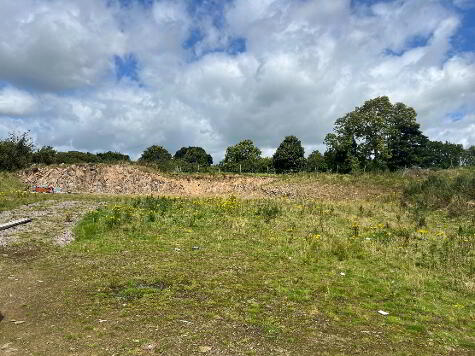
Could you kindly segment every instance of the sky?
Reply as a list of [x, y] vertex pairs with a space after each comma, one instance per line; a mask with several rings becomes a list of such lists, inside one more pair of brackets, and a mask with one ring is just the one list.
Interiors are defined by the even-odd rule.
[[172, 153], [184, 146], [200, 146], [213, 155], [215, 162], [223, 159], [226, 147], [250, 138], [267, 155], [271, 155], [286, 135], [295, 135], [302, 141], [307, 154], [316, 149], [324, 152], [323, 138], [332, 130], [335, 120], [371, 98], [387, 95], [393, 103], [402, 102], [416, 109], [423, 133], [431, 139], [459, 143], [467, 147], [475, 144], [475, 0], [136, 0], [0, 0], [0, 139], [11, 133], [29, 131], [37, 146], [50, 145], [59, 150], [76, 150], [93, 152], [118, 151], [138, 158], [145, 148], [152, 145], [162, 145]]

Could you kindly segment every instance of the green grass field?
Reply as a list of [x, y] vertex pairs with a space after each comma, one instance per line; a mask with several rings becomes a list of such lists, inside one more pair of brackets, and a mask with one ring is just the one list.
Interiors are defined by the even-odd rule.
[[[430, 185], [420, 186], [422, 179], [410, 180], [399, 175], [344, 176], [339, 180], [363, 190], [373, 189], [379, 192], [370, 198], [350, 200], [339, 197], [317, 200], [310, 198], [248, 200], [231, 196], [214, 198], [116, 197], [106, 206], [86, 215], [75, 229], [76, 241], [62, 249], [38, 238], [34, 243], [19, 243], [0, 247], [0, 309], [7, 316], [0, 324], [0, 348], [17, 349], [17, 354], [50, 355], [188, 355], [197, 354], [220, 355], [469, 355], [475, 353], [475, 218], [471, 203], [471, 170], [439, 174], [454, 183], [458, 176], [469, 175], [464, 184], [446, 183], [454, 193], [436, 206], [425, 204], [435, 194]], [[328, 184], [338, 177], [329, 175], [284, 176], [277, 184]], [[25, 321], [17, 324], [10, 319]]]

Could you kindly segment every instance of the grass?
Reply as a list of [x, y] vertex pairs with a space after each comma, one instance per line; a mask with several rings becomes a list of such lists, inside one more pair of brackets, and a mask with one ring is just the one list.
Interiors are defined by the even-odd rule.
[[0, 172], [0, 212], [5, 210], [9, 210], [19, 206], [23, 205], [37, 201], [37, 197], [29, 194], [26, 186], [20, 182], [18, 178], [12, 173], [6, 172]]
[[[429, 355], [470, 354], [475, 352], [475, 254], [475, 228], [469, 215], [454, 216], [444, 209], [424, 211], [424, 227], [401, 202], [401, 195], [388, 193], [376, 199], [345, 200], [281, 199], [242, 200], [234, 197], [188, 199], [163, 197], [120, 198], [86, 216], [75, 228], [76, 242], [62, 249], [46, 244], [35, 246], [16, 245], [0, 248], [0, 268], [4, 276], [11, 276], [0, 295], [12, 306], [10, 294], [17, 297], [7, 317], [27, 321], [27, 326], [0, 323], [0, 344], [10, 342], [26, 354], [130, 355], [155, 354], [188, 355], [192, 354], [235, 355], [287, 354], [292, 355], [341, 355], [360, 354]], [[283, 184], [299, 184], [313, 179], [308, 175], [283, 178]], [[381, 179], [383, 185], [392, 180], [400, 182], [401, 191], [407, 182], [398, 176]], [[317, 174], [314, 179], [334, 179]], [[379, 315], [378, 310], [389, 312], [387, 316]]]

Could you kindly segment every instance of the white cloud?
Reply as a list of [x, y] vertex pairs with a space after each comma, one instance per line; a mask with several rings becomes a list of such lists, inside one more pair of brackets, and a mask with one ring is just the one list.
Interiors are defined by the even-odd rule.
[[11, 116], [11, 117], [28, 115], [32, 113], [36, 105], [36, 99], [31, 95], [25, 92], [10, 87], [6, 87], [0, 90], [0, 116]]
[[87, 0], [83, 1], [64, 1], [54, 0], [46, 2], [29, 0], [1, 1], [2, 20], [0, 24], [0, 78], [18, 86], [44, 90], [61, 90], [94, 85], [110, 70], [112, 54], [123, 51], [123, 35], [119, 32], [112, 15], [102, 1]]
[[[172, 151], [184, 145], [200, 145], [212, 152], [216, 158], [222, 158], [225, 147], [249, 137], [269, 155], [288, 134], [298, 135], [309, 150], [321, 146], [324, 137], [332, 128], [335, 119], [371, 98], [384, 94], [414, 107], [425, 132], [435, 139], [452, 139], [465, 144], [475, 144], [471, 115], [475, 112], [475, 57], [473, 53], [458, 54], [452, 51], [451, 41], [461, 26], [460, 15], [446, 7], [441, 1], [404, 0], [352, 7], [351, 0], [317, 1], [265, 0], [237, 0], [225, 9], [223, 28], [214, 27], [212, 15], [193, 18], [187, 11], [185, 1], [158, 0], [150, 9], [136, 4], [125, 9], [115, 4], [107, 8], [98, 1], [54, 0], [46, 2], [24, 0], [0, 5], [8, 20], [0, 25], [0, 79], [20, 88], [36, 89], [35, 95], [9, 87], [9, 91], [24, 97], [23, 102], [12, 95], [0, 94], [1, 133], [13, 125], [6, 115], [26, 116], [23, 128], [31, 128], [39, 143], [91, 151], [114, 149], [138, 155], [147, 145], [162, 144]], [[113, 73], [112, 55], [132, 53], [139, 59], [140, 84], [124, 78], [118, 82]], [[247, 52], [236, 55], [208, 51], [226, 46], [230, 38], [246, 38]], [[198, 28], [204, 36], [191, 51], [182, 47], [191, 31]], [[467, 118], [455, 123], [447, 119], [454, 112], [465, 112]], [[76, 89], [68, 94], [55, 92], [70, 88]], [[26, 97], [32, 100], [28, 107]]]

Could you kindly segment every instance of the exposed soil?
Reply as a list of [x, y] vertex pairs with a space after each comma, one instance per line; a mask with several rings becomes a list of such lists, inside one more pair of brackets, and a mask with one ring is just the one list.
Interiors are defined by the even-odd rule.
[[36, 240], [37, 236], [47, 233], [54, 243], [61, 245], [65, 245], [73, 240], [72, 230], [76, 223], [88, 212], [97, 208], [101, 203], [86, 201], [66, 201], [60, 202], [51, 200], [22, 206], [16, 209], [8, 211], [0, 212], [0, 224], [5, 223], [23, 218], [32, 218], [32, 222], [23, 225], [19, 225], [5, 230], [0, 230], [0, 247], [14, 242], [28, 240]]
[[374, 197], [386, 192], [375, 186], [362, 187], [349, 184], [329, 183], [324, 183], [317, 180], [308, 181], [288, 181], [284, 179], [265, 176], [250, 176], [229, 174], [215, 175], [165, 175], [133, 165], [62, 165], [54, 167], [42, 167], [25, 170], [19, 174], [22, 181], [30, 187], [34, 185], [60, 187], [62, 192], [75, 193], [106, 194], [120, 194], [143, 195], [147, 194], [177, 196], [214, 196], [233, 195], [243, 198], [277, 198], [282, 197], [342, 200], [365, 199]]
[[68, 165], [70, 166], [47, 167], [29, 169], [20, 173], [20, 178], [30, 186], [36, 185], [40, 186], [44, 185], [56, 187], [60, 187], [62, 192], [79, 193], [116, 194], [154, 194], [188, 196], [222, 195], [227, 194], [244, 195], [248, 197], [262, 194], [261, 187], [273, 180], [272, 178], [229, 175], [215, 176], [209, 175], [191, 176], [180, 176], [174, 177], [146, 171], [132, 165]]

